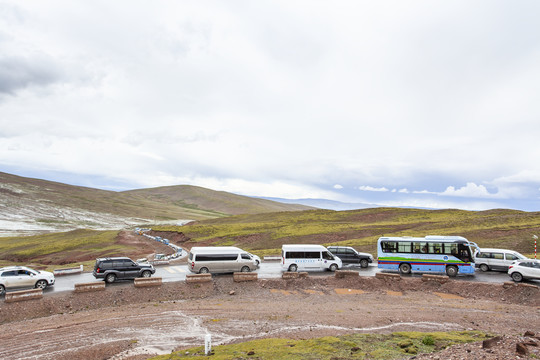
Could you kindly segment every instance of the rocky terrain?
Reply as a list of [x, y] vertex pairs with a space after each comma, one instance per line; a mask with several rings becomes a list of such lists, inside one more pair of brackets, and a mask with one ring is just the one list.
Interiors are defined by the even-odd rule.
[[[211, 334], [214, 344], [231, 343], [270, 337], [298, 339], [356, 333], [389, 333], [399, 331], [419, 331], [480, 330], [502, 338], [483, 348], [482, 342], [456, 346], [439, 353], [427, 355], [416, 354], [416, 359], [515, 359], [539, 357], [540, 309], [540, 292], [538, 287], [465, 282], [452, 280], [444, 284], [435, 281], [425, 282], [418, 278], [390, 280], [373, 277], [354, 277], [339, 279], [332, 276], [290, 280], [274, 279], [237, 283], [229, 275], [215, 276], [212, 283], [190, 284], [183, 282], [165, 283], [157, 288], [135, 288], [130, 281], [106, 287], [105, 291], [90, 293], [63, 293], [47, 294], [43, 299], [17, 303], [0, 303], [0, 359], [145, 359], [156, 354], [166, 354], [172, 351], [202, 345], [205, 333]], [[522, 343], [528, 354], [518, 354], [515, 349]]]

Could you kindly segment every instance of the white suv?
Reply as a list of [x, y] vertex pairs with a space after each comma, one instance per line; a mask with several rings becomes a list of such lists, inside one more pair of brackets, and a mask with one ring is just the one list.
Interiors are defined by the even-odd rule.
[[515, 282], [519, 282], [525, 279], [540, 279], [540, 261], [535, 259], [528, 259], [524, 260], [520, 260], [516, 261], [510, 265], [508, 270], [508, 274]]
[[48, 286], [52, 286], [55, 282], [55, 278], [53, 273], [45, 271], [40, 271], [22, 266], [12, 266], [8, 267], [0, 268], [0, 295], [4, 294], [7, 289], [30, 288], [39, 288], [44, 289]]

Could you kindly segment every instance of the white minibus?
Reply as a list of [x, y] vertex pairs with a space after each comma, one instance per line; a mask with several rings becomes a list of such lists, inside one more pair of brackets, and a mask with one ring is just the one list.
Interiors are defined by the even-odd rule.
[[327, 270], [334, 271], [342, 267], [342, 260], [330, 253], [327, 248], [321, 245], [311, 245], [300, 244], [296, 245], [282, 245], [282, 261], [281, 265], [283, 271], [287, 271], [294, 272], [298, 270]]
[[258, 269], [258, 264], [251, 254], [237, 247], [225, 246], [223, 247], [192, 247], [188, 256], [188, 268], [191, 272], [198, 273], [211, 273], [244, 272], [248, 272]]

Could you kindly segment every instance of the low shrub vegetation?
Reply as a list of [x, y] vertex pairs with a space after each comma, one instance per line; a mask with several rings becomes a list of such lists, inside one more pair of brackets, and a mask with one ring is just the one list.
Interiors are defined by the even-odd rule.
[[[216, 346], [212, 348], [212, 359], [218, 360], [225, 359], [270, 359], [274, 360], [287, 359], [368, 359], [400, 359], [420, 353], [431, 353], [455, 344], [480, 341], [490, 337], [487, 333], [476, 331], [464, 331], [462, 332], [435, 332], [431, 333], [409, 332], [398, 332], [390, 334], [355, 334], [333, 337], [325, 337], [302, 340], [296, 340], [276, 338], [256, 340], [235, 344]], [[151, 358], [154, 360], [195, 359], [207, 359], [202, 346]]]

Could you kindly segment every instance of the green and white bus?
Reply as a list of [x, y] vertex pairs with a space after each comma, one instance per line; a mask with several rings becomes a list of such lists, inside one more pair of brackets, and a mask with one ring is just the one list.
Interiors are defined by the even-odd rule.
[[477, 247], [476, 243], [470, 242], [465, 238], [460, 236], [427, 236], [423, 238], [417, 237], [382, 237], [378, 239], [378, 267], [382, 269], [398, 271], [403, 274], [408, 274], [412, 271], [444, 273], [451, 277], [457, 276], [459, 274], [474, 274], [475, 270], [475, 266], [473, 254], [471, 247]]

